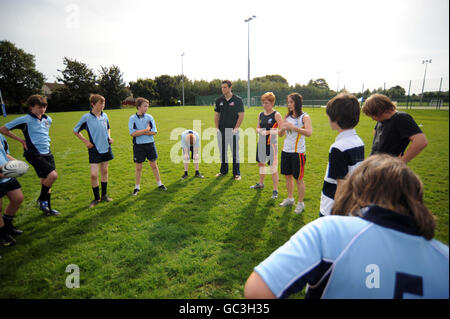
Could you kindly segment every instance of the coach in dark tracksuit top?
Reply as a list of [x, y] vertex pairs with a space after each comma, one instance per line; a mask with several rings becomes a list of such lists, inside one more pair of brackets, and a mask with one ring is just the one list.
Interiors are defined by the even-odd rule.
[[232, 83], [228, 80], [223, 80], [221, 86], [223, 95], [216, 100], [215, 111], [215, 125], [218, 132], [218, 140], [221, 157], [221, 165], [220, 172], [215, 176], [221, 176], [228, 173], [228, 159], [227, 155], [228, 145], [231, 147], [233, 159], [233, 173], [235, 180], [241, 180], [239, 165], [239, 134], [238, 130], [244, 118], [244, 107], [241, 98], [232, 93]]

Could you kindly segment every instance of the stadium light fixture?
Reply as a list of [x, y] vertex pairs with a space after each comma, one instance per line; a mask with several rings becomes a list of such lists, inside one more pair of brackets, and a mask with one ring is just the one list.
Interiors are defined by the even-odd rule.
[[253, 16], [248, 18], [249, 19], [243, 20], [247, 23], [248, 27], [248, 81], [247, 90], [248, 106], [246, 107], [250, 108], [250, 30], [249, 32], [250, 21], [257, 17], [254, 14]]
[[425, 82], [427, 67], [428, 63], [430, 63], [433, 61], [430, 59], [428, 60], [424, 60], [423, 59], [422, 64], [425, 64], [425, 68], [423, 81], [422, 92], [420, 102], [422, 102], [423, 98], [423, 97]]
[[186, 53], [182, 53], [181, 55], [182, 61], [182, 105], [185, 106], [184, 87], [184, 75], [183, 62], [183, 58], [185, 54]]
[[342, 71], [337, 71], [337, 89], [336, 93], [339, 93], [339, 79], [340, 73], [344, 72]]

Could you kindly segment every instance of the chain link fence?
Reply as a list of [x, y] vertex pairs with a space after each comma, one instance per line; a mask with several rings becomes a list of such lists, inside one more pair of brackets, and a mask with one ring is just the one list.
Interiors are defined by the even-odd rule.
[[[370, 87], [362, 83], [359, 89], [354, 87], [348, 88], [344, 88], [357, 96], [360, 100], [365, 101], [372, 93], [380, 93], [389, 96], [392, 100], [396, 102], [399, 108], [449, 109], [449, 77], [443, 77], [441, 78], [431, 78], [424, 81], [419, 79], [413, 80], [382, 82], [384, 83], [371, 83]], [[216, 95], [200, 96], [195, 96], [195, 101], [196, 105], [205, 105], [214, 106], [216, 100], [221, 94]], [[320, 99], [304, 99], [303, 103], [305, 107], [324, 107], [329, 100]], [[281, 92], [273, 91], [276, 97], [275, 106], [286, 106], [286, 101], [287, 95], [292, 92]], [[250, 106], [261, 106], [261, 96], [266, 92], [255, 92], [251, 91]], [[242, 98], [244, 106], [248, 106], [247, 92], [232, 92]], [[337, 92], [331, 91], [335, 94]]]

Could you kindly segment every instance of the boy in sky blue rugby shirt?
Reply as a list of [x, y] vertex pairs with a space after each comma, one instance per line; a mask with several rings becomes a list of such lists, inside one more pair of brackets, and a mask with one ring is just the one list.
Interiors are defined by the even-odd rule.
[[434, 239], [435, 218], [423, 203], [423, 185], [417, 175], [400, 159], [384, 154], [371, 156], [355, 169], [353, 173], [343, 182], [340, 192], [336, 196], [332, 216], [317, 219], [303, 227], [285, 243], [254, 269], [245, 286], [245, 297], [250, 298], [284, 298], [301, 291], [307, 285], [306, 298], [361, 299], [389, 299], [396, 298], [449, 299], [449, 247]]
[[[38, 201], [40, 208], [46, 216], [59, 215], [59, 212], [51, 208], [51, 187], [56, 180], [58, 175], [55, 169], [55, 161], [50, 149], [50, 144], [49, 129], [52, 123], [51, 117], [45, 114], [47, 107], [47, 102], [45, 98], [39, 95], [32, 95], [27, 100], [27, 104], [31, 112], [24, 116], [18, 118], [6, 124], [0, 128], [1, 133], [22, 143], [24, 150], [24, 157], [34, 168], [41, 182], [41, 192]], [[9, 131], [14, 129], [18, 129], [22, 130], [25, 140]]]
[[16, 243], [14, 237], [23, 233], [22, 231], [15, 228], [12, 223], [15, 215], [21, 204], [24, 198], [19, 182], [14, 178], [9, 178], [1, 174], [1, 169], [9, 160], [16, 160], [10, 155], [8, 143], [5, 138], [0, 133], [0, 217], [1, 217], [2, 203], [2, 199], [5, 195], [9, 198], [9, 203], [0, 221], [0, 245], [5, 246], [10, 246]]
[[157, 133], [156, 125], [154, 119], [150, 114], [146, 114], [149, 106], [149, 101], [144, 98], [140, 97], [136, 99], [136, 107], [137, 111], [134, 115], [130, 116], [128, 125], [130, 134], [133, 138], [133, 149], [134, 161], [136, 164], [135, 179], [136, 177], [136, 184], [134, 189], [132, 195], [136, 196], [140, 190], [140, 183], [142, 172], [143, 162], [148, 159], [157, 183], [159, 189], [165, 191], [168, 189], [162, 184], [157, 161], [158, 156], [154, 141], [154, 137]]
[[[91, 183], [94, 195], [94, 200], [89, 204], [90, 209], [100, 203], [101, 201], [109, 202], [113, 200], [107, 195], [108, 171], [108, 161], [114, 158], [111, 147], [113, 140], [110, 134], [110, 127], [108, 117], [103, 111], [105, 104], [105, 98], [97, 93], [90, 96], [91, 111], [83, 116], [74, 128], [74, 133], [86, 146], [88, 150], [90, 167]], [[100, 199], [99, 188], [99, 184], [98, 180], [99, 170], [101, 171], [101, 180], [102, 196]], [[84, 128], [89, 134], [89, 140], [85, 139], [81, 132]]]
[[327, 103], [326, 111], [331, 129], [340, 132], [331, 146], [329, 152], [329, 161], [327, 167], [321, 196], [319, 217], [325, 216], [331, 213], [335, 195], [338, 191], [341, 184], [348, 174], [352, 172], [364, 159], [364, 144], [357, 134], [354, 128], [359, 123], [360, 113], [360, 105], [356, 97], [347, 93], [341, 93], [336, 96]]

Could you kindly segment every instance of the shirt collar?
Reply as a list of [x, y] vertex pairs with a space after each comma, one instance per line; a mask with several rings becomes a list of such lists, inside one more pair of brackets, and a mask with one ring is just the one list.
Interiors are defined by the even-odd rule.
[[144, 118], [145, 116], [145, 115], [144, 113], [141, 117], [138, 113], [139, 112], [136, 112], [136, 116], [139, 118]]
[[388, 209], [384, 208], [374, 205], [370, 205], [365, 207], [361, 210], [362, 214], [362, 218], [366, 220], [376, 224], [380, 226], [392, 229], [408, 234], [413, 235], [420, 236], [419, 228], [414, 218], [406, 215], [397, 213]]
[[[88, 112], [95, 117], [98, 117], [91, 111]], [[100, 116], [103, 116], [103, 112], [101, 112]]]
[[354, 129], [348, 129], [350, 130], [346, 130], [338, 134], [335, 140], [336, 141], [341, 139], [347, 137], [355, 135], [357, 135], [356, 130]]
[[[28, 114], [33, 117], [39, 120], [39, 119], [34, 113], [30, 112]], [[47, 119], [48, 116], [44, 114], [43, 114], [41, 118], [42, 121], [42, 118]]]

